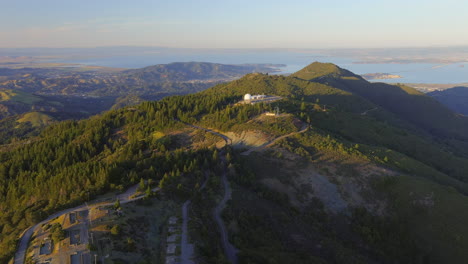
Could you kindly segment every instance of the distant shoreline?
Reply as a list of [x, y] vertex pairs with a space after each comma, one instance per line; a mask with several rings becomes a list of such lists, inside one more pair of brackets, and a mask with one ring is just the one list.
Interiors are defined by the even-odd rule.
[[406, 85], [425, 93], [436, 91], [440, 91], [456, 87], [468, 87], [468, 83], [447, 84], [439, 84], [431, 83], [433, 84], [427, 83], [404, 83], [404, 85]]
[[360, 75], [367, 80], [384, 79], [398, 79], [403, 78], [402, 76], [393, 74], [385, 73], [369, 73], [365, 74]]

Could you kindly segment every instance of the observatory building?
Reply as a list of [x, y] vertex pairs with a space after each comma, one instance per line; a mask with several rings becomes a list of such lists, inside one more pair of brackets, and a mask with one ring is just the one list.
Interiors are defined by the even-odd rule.
[[276, 96], [267, 95], [261, 94], [263, 95], [257, 95], [245, 94], [242, 101], [238, 103], [245, 104], [253, 104], [262, 102], [263, 103], [268, 103], [282, 99], [282, 97]]
[[257, 100], [261, 100], [266, 98], [268, 96], [264, 95], [257, 95], [245, 94], [244, 97], [244, 101]]

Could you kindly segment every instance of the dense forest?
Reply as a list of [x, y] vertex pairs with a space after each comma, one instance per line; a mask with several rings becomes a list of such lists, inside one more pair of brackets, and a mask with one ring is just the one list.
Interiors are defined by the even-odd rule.
[[[18, 235], [29, 226], [57, 210], [81, 203], [98, 195], [113, 190], [123, 190], [129, 185], [150, 179], [161, 187], [167, 200], [193, 197], [194, 237], [198, 239], [196, 252], [206, 264], [225, 261], [209, 216], [220, 190], [219, 171], [227, 168], [234, 189], [232, 200], [223, 215], [229, 227], [230, 239], [238, 249], [241, 263], [440, 263], [441, 259], [455, 264], [465, 258], [464, 245], [468, 244], [468, 232], [462, 223], [468, 219], [463, 212], [468, 206], [468, 155], [466, 151], [468, 120], [455, 114], [429, 97], [407, 87], [372, 84], [334, 65], [315, 63], [290, 77], [262, 74], [249, 74], [238, 80], [218, 85], [197, 94], [167, 97], [161, 100], [117, 109], [80, 121], [69, 120], [52, 124], [40, 132], [32, 133], [19, 144], [5, 148], [0, 154], [0, 263], [6, 263], [14, 252]], [[268, 151], [253, 153], [247, 158], [240, 153], [246, 148], [233, 146], [218, 149], [214, 147], [220, 139], [210, 140], [210, 136], [186, 124], [192, 124], [222, 132], [260, 131], [274, 137], [298, 131], [301, 125], [310, 125], [309, 131], [283, 139]], [[323, 186], [336, 184], [339, 192], [359, 193], [363, 198], [344, 197], [349, 204], [336, 211], [312, 189], [322, 186], [298, 184], [304, 171], [313, 166]], [[276, 95], [284, 98], [271, 104], [237, 104], [245, 93]], [[259, 122], [260, 115], [277, 107], [283, 115], [270, 122]], [[207, 189], [202, 193], [197, 191], [207, 170], [211, 172]], [[356, 186], [348, 191], [345, 186]], [[448, 233], [444, 226], [450, 226]]]

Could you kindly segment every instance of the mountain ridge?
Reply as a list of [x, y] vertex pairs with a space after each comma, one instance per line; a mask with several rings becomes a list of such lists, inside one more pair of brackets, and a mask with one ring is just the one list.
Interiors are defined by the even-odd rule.
[[[239, 262], [269, 263], [272, 257], [283, 263], [345, 263], [350, 260], [366, 263], [422, 263], [418, 260], [458, 263], [467, 258], [468, 230], [464, 224], [468, 218], [465, 212], [468, 207], [468, 179], [466, 175], [468, 160], [465, 152], [456, 147], [467, 143], [464, 137], [446, 139], [423, 124], [412, 124], [411, 119], [382, 102], [375, 92], [386, 92], [398, 99], [411, 101], [412, 96], [425, 97], [405, 87], [375, 85], [359, 79], [343, 79], [339, 72], [330, 73], [328, 64], [319, 76], [320, 64], [314, 64], [313, 81], [291, 76], [249, 74], [240, 79], [218, 85], [195, 94], [175, 96], [109, 111], [85, 120], [60, 122], [47, 127], [39, 136], [0, 152], [0, 208], [6, 212], [1, 216], [0, 259], [5, 260], [13, 250], [15, 233], [44, 217], [43, 212], [53, 212], [65, 206], [86, 201], [87, 197], [113, 190], [123, 189], [127, 185], [150, 180], [161, 188], [161, 194], [150, 202], [179, 201], [192, 197], [194, 227], [190, 231], [196, 247], [197, 257], [209, 263], [219, 263], [225, 260], [218, 236], [210, 216], [220, 189], [220, 173], [226, 172], [233, 187], [232, 199], [223, 213], [230, 240], [239, 251]], [[247, 157], [240, 154], [250, 145], [238, 144], [217, 150], [216, 146], [221, 140], [194, 126], [236, 135], [246, 131], [271, 138], [292, 134], [266, 149], [254, 151]], [[275, 95], [284, 98], [269, 104], [239, 104], [245, 93]], [[418, 114], [426, 110], [426, 99], [412, 106]], [[455, 114], [439, 104], [431, 103], [437, 107], [432, 111]], [[271, 117], [264, 115], [277, 107], [282, 115]], [[299, 134], [297, 124], [309, 124], [311, 128]], [[466, 119], [452, 121], [462, 129]], [[200, 192], [197, 186], [206, 181], [206, 191]], [[448, 135], [452, 130], [440, 130]], [[345, 77], [354, 77], [345, 72]]]

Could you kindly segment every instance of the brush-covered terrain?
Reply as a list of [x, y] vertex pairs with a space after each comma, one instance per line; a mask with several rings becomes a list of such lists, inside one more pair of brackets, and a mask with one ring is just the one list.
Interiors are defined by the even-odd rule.
[[[239, 263], [464, 263], [467, 258], [468, 238], [468, 165], [468, 118], [456, 114], [432, 98], [408, 87], [369, 82], [333, 64], [314, 63], [289, 77], [260, 74], [249, 74], [238, 80], [218, 85], [196, 94], [167, 97], [161, 100], [109, 111], [85, 120], [53, 123], [38, 135], [32, 135], [12, 146], [4, 147], [0, 155], [0, 263], [7, 263], [15, 251], [16, 239], [24, 229], [60, 209], [84, 202], [99, 194], [124, 189], [143, 180], [161, 188], [156, 200], [181, 202], [191, 198], [189, 236], [195, 247], [194, 257], [197, 263], [228, 263], [212, 213], [223, 194], [221, 175], [226, 171], [233, 194], [222, 214], [229, 240], [236, 249]], [[268, 104], [237, 104], [245, 93], [275, 95], [284, 99]], [[154, 259], [151, 252], [141, 251], [145, 263], [160, 263], [162, 258]], [[229, 137], [227, 141], [200, 128], [210, 129]], [[274, 112], [276, 107], [281, 111], [279, 116], [265, 116], [264, 112]]]

